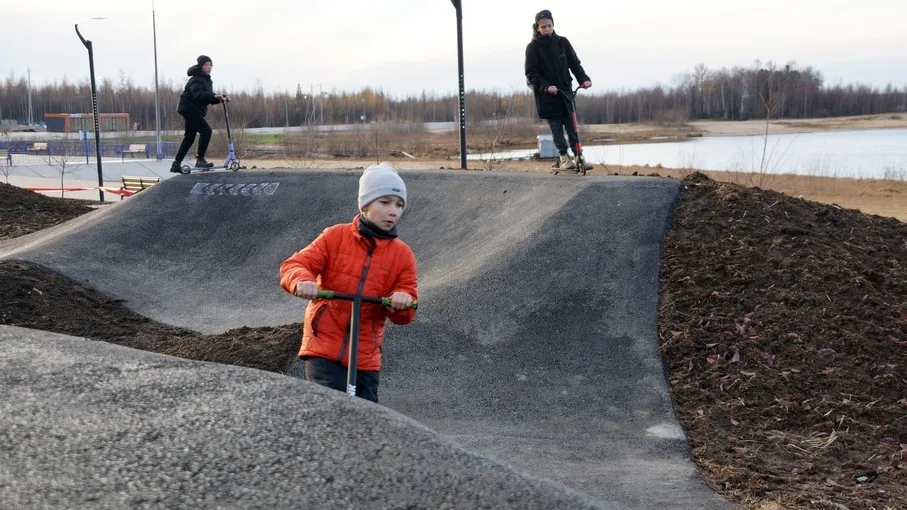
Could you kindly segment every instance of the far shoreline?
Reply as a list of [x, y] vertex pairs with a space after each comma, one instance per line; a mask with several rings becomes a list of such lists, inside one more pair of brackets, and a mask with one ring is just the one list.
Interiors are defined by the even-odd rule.
[[[676, 142], [688, 139], [706, 137], [761, 136], [766, 134], [766, 119], [751, 119], [746, 121], [728, 120], [698, 120], [675, 124], [642, 123], [626, 124], [598, 124], [580, 125], [580, 133], [586, 132], [586, 143], [649, 143]], [[776, 119], [768, 121], [768, 134], [796, 134], [841, 131], [863, 131], [893, 129], [907, 129], [907, 112], [860, 116], [795, 119]]]

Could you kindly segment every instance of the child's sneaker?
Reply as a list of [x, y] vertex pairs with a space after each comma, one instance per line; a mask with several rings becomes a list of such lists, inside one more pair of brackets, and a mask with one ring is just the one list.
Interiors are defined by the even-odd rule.
[[209, 162], [204, 158], [200, 157], [199, 159], [198, 157], [195, 164], [196, 168], [213, 168], [214, 164], [210, 162]]
[[181, 173], [181, 162], [177, 161], [174, 161], [171, 166], [170, 168], [170, 172], [173, 173]]
[[576, 169], [573, 161], [567, 154], [563, 154], [559, 156], [557, 163], [558, 168], [567, 170]]

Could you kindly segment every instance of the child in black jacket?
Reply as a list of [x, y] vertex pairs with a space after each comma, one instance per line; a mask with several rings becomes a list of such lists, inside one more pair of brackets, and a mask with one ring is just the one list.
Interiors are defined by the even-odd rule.
[[182, 162], [195, 140], [196, 134], [200, 134], [195, 168], [213, 168], [214, 165], [205, 159], [206, 152], [213, 132], [205, 119], [208, 104], [218, 104], [231, 101], [227, 95], [214, 93], [212, 81], [210, 75], [213, 64], [210, 58], [204, 54], [197, 58], [197, 64], [190, 67], [186, 73], [190, 77], [180, 97], [178, 108], [178, 113], [185, 119], [185, 134], [169, 171], [179, 173]]
[[554, 167], [566, 169], [574, 169], [575, 165], [567, 155], [568, 149], [564, 136], [565, 127], [571, 146], [575, 148], [578, 140], [578, 135], [571, 121], [570, 115], [564, 98], [560, 97], [559, 90], [568, 93], [572, 92], [571, 70], [583, 88], [588, 88], [592, 86], [591, 80], [585, 72], [569, 40], [556, 34], [553, 27], [553, 16], [549, 10], [543, 10], [536, 14], [533, 26], [533, 39], [526, 47], [525, 64], [525, 74], [528, 82], [533, 90], [539, 117], [548, 121], [560, 157]]

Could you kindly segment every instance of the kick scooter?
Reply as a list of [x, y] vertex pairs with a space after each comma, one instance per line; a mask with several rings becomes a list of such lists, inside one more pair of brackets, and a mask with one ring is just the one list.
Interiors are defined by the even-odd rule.
[[[577, 93], [582, 87], [578, 87], [571, 92], [558, 89], [558, 95], [564, 100], [570, 115], [573, 129], [576, 134], [576, 144], [573, 148], [574, 152], [574, 163], [576, 172], [582, 175], [586, 175], [587, 171], [594, 167], [585, 161], [582, 151], [582, 146], [578, 128], [578, 124], [575, 103], [575, 97]], [[560, 168], [556, 168], [552, 171], [555, 175], [560, 172]]]
[[[345, 294], [327, 290], [319, 290], [316, 299], [338, 299], [352, 301], [352, 313], [350, 323], [350, 342], [348, 364], [347, 395], [356, 397], [356, 387], [358, 356], [361, 305], [363, 302], [379, 304], [386, 307], [391, 306], [391, 298], [387, 297], [374, 297], [350, 294]], [[418, 301], [414, 301], [409, 307], [414, 310], [418, 308]]]
[[232, 138], [226, 101], [222, 103], [225, 117], [228, 142], [228, 155], [223, 165], [209, 168], [200, 168], [188, 165], [188, 164], [181, 166], [180, 173], [187, 175], [194, 171], [209, 171], [221, 168], [237, 171], [240, 169], [240, 163], [236, 156], [234, 143]]

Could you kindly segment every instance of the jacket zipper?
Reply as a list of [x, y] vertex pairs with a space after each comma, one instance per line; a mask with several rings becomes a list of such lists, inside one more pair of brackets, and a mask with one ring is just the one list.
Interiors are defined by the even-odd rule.
[[325, 312], [327, 309], [327, 304], [318, 311], [315, 317], [313, 317], [312, 324], [312, 336], [317, 336], [317, 329], [320, 322], [323, 317]]
[[347, 325], [345, 329], [345, 332], [341, 348], [340, 354], [338, 358], [338, 362], [342, 362], [346, 349], [348, 345], [350, 334], [351, 321], [348, 321]]
[[[357, 295], [361, 295], [364, 287], [369, 270], [372, 257], [374, 251], [374, 247], [370, 245], [368, 248], [367, 255], [361, 276], [357, 293]], [[351, 322], [347, 324], [347, 325], [343, 343], [341, 347], [340, 353], [338, 358], [338, 362], [341, 362], [342, 360], [350, 339], [350, 332]], [[361, 324], [361, 308], [360, 310], [360, 326]]]

